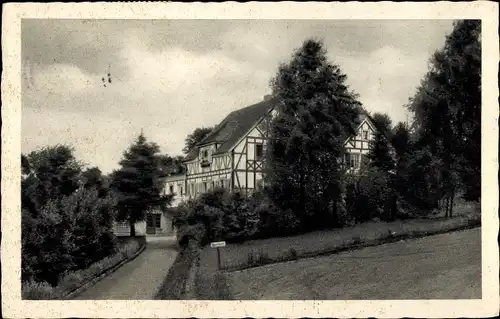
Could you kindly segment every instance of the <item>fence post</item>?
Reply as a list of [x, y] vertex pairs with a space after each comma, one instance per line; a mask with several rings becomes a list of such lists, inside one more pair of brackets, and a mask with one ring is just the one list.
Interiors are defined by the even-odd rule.
[[219, 272], [221, 269], [221, 262], [220, 253], [220, 249], [221, 248], [217, 247], [217, 265]]

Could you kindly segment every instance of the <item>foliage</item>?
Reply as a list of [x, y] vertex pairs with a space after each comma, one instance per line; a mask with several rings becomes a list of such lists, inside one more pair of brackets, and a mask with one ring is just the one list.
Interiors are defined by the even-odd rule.
[[371, 148], [368, 154], [369, 166], [386, 172], [393, 170], [395, 166], [390, 142], [391, 136], [391, 121], [387, 114], [376, 113], [373, 117], [374, 123], [377, 129], [376, 130], [374, 138], [372, 142]]
[[87, 190], [83, 188], [71, 195], [56, 199], [51, 199], [43, 208], [37, 216], [33, 216], [29, 211], [23, 209], [22, 236], [22, 277], [23, 281], [35, 280], [40, 282], [45, 281], [52, 285], [56, 285], [61, 275], [67, 271], [84, 268], [97, 260], [101, 259], [115, 251], [116, 244], [112, 229], [114, 201], [110, 198], [99, 198], [97, 190]]
[[175, 156], [173, 157], [165, 154], [160, 157], [161, 167], [164, 174], [165, 175], [177, 174], [181, 174], [185, 173], [185, 168], [183, 164], [182, 165], [183, 156]]
[[102, 274], [126, 259], [129, 259], [139, 251], [144, 244], [142, 244], [134, 240], [130, 240], [121, 245], [117, 252], [97, 261], [86, 268], [67, 272], [60, 279], [56, 287], [51, 286], [46, 282], [38, 282], [31, 280], [22, 283], [22, 295], [23, 299], [34, 300], [41, 300], [60, 299], [64, 298], [67, 294], [80, 287], [89, 281]]
[[191, 241], [190, 244], [186, 246], [181, 250], [170, 268], [166, 277], [155, 297], [155, 299], [168, 300], [186, 300], [187, 287], [191, 270], [198, 259], [199, 255], [199, 247]]
[[30, 212], [33, 216], [37, 215], [45, 204], [50, 200], [69, 195], [79, 188], [82, 164], [75, 159], [72, 148], [65, 145], [55, 145], [21, 156], [21, 164], [23, 176], [21, 182], [21, 202], [22, 208]]
[[[480, 20], [465, 20], [455, 22], [453, 31], [447, 37], [444, 47], [435, 53], [431, 60], [430, 67], [419, 88], [407, 107], [414, 115], [414, 123], [413, 128], [417, 134], [418, 140], [418, 148], [421, 153], [417, 161], [427, 163], [431, 167], [423, 169], [438, 173], [439, 181], [434, 180], [429, 183], [416, 184], [417, 187], [423, 187], [421, 194], [429, 193], [429, 184], [440, 189], [441, 198], [445, 197], [448, 199], [445, 211], [446, 215], [451, 215], [451, 209], [456, 192], [460, 188], [465, 189], [464, 196], [471, 200], [478, 199], [480, 195], [481, 133], [481, 45], [480, 41], [481, 25]], [[430, 196], [431, 204], [436, 201], [436, 197]]]
[[256, 215], [259, 217], [258, 232], [255, 237], [261, 238], [265, 238], [281, 236], [287, 236], [295, 234], [299, 231], [299, 223], [292, 210], [280, 211], [270, 200], [263, 200], [256, 208]]
[[337, 202], [343, 197], [340, 182], [343, 173], [339, 159], [343, 157], [345, 137], [354, 133], [354, 124], [357, 120], [360, 109], [360, 105], [355, 94], [350, 91], [345, 83], [347, 76], [343, 74], [338, 66], [328, 62], [322, 42], [310, 39], [305, 41], [300, 49], [295, 52], [289, 63], [280, 65], [278, 73], [271, 83], [273, 94], [279, 102], [277, 109], [277, 116], [273, 119], [271, 127], [271, 140], [267, 158], [270, 173], [266, 175], [270, 199], [284, 212], [291, 211], [303, 229], [334, 226], [340, 224], [337, 209]]
[[82, 172], [81, 177], [81, 183], [84, 188], [88, 189], [93, 188], [97, 190], [100, 197], [106, 197], [109, 193], [109, 184], [110, 182], [108, 177], [103, 175], [101, 171], [98, 167], [93, 167], [87, 169]]
[[190, 134], [189, 134], [185, 140], [185, 146], [182, 150], [184, 154], [187, 154], [200, 142], [213, 130], [213, 127], [200, 127], [202, 128], [197, 128]]
[[374, 169], [370, 169], [360, 176], [351, 176], [347, 183], [347, 190], [346, 203], [348, 212], [355, 222], [364, 222], [376, 219], [387, 220], [393, 219], [394, 213], [392, 205], [395, 199], [392, 196], [391, 176], [386, 172]]
[[228, 193], [224, 188], [216, 188], [203, 194], [197, 199], [188, 201], [180, 205], [177, 210], [174, 222], [179, 228], [179, 238], [182, 245], [187, 244], [190, 238], [197, 240], [202, 246], [211, 241], [223, 240], [232, 241], [238, 241], [247, 239], [255, 234], [257, 230], [259, 220], [253, 205], [254, 201], [249, 197], [237, 193]]
[[57, 285], [61, 276], [66, 272], [87, 267], [91, 263], [114, 252], [116, 244], [112, 229], [114, 217], [114, 201], [108, 192], [108, 182], [97, 167], [83, 170], [83, 165], [75, 159], [72, 148], [65, 145], [55, 145], [21, 155], [22, 176], [21, 185], [22, 213], [22, 281], [46, 282], [50, 285]]
[[32, 280], [22, 284], [22, 299], [27, 300], [49, 300], [54, 298], [55, 294], [55, 290], [52, 286], [45, 282], [37, 282]]
[[377, 130], [377, 131], [381, 131], [383, 133], [388, 137], [390, 137], [391, 133], [392, 125], [392, 121], [388, 114], [376, 112], [371, 117], [372, 120]]
[[145, 220], [147, 212], [156, 209], [163, 211], [167, 209], [173, 198], [173, 194], [164, 194], [163, 190], [165, 186], [163, 179], [165, 175], [162, 156], [159, 155], [159, 146], [154, 143], [148, 143], [142, 132], [135, 142], [129, 149], [124, 152], [122, 160], [120, 162], [121, 168], [112, 173], [112, 178], [111, 187], [117, 198], [117, 207], [118, 211], [117, 220], [129, 222], [131, 232], [131, 236], [135, 236], [135, 226], [136, 222]]

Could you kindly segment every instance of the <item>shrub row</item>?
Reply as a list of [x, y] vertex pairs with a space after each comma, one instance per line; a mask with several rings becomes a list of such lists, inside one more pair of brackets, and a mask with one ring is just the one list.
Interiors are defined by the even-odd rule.
[[174, 212], [174, 222], [178, 230], [179, 245], [184, 246], [191, 240], [196, 240], [202, 247], [211, 241], [222, 240], [229, 242], [242, 242], [249, 239], [293, 235], [297, 229], [295, 221], [290, 215], [279, 211], [262, 192], [245, 195], [238, 192], [230, 193], [221, 188], [217, 188], [201, 195], [197, 200], [190, 200], [180, 205]]
[[129, 239], [121, 244], [121, 246], [115, 254], [106, 257], [92, 264], [87, 268], [66, 273], [58, 282], [57, 286], [52, 286], [46, 282], [37, 282], [33, 280], [27, 281], [22, 283], [22, 295], [23, 299], [34, 300], [40, 300], [61, 299], [90, 281], [105, 273], [124, 261], [130, 259], [138, 253], [146, 245], [144, 238]]
[[427, 236], [436, 235], [453, 231], [457, 231], [464, 230], [480, 226], [480, 218], [463, 218], [455, 222], [441, 225], [441, 223], [429, 221], [428, 229], [408, 229], [401, 232], [393, 232], [381, 233], [377, 236], [373, 238], [366, 238], [363, 236], [352, 236], [350, 239], [344, 240], [339, 244], [324, 248], [308, 250], [298, 252], [295, 248], [290, 247], [286, 253], [270, 256], [265, 249], [249, 250], [247, 253], [247, 259], [238, 264], [227, 265], [223, 267], [223, 271], [237, 271], [274, 263], [291, 261], [303, 258], [308, 258], [339, 253], [345, 251], [388, 243], [395, 242], [402, 240]]
[[185, 299], [186, 287], [192, 266], [197, 260], [199, 256], [200, 248], [196, 240], [192, 240], [181, 249], [169, 271], [165, 279], [155, 297], [155, 299], [164, 300], [180, 300]]

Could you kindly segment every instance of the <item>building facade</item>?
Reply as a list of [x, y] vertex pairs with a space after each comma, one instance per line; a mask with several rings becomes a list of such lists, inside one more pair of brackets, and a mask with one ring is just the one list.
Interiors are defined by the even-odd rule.
[[361, 114], [359, 119], [360, 123], [357, 127], [355, 135], [352, 136], [347, 139], [344, 144], [346, 151], [344, 162], [346, 164], [348, 171], [355, 172], [359, 170], [362, 164], [368, 162], [367, 154], [369, 153], [371, 146], [371, 142], [374, 138], [376, 130], [376, 128], [373, 122], [369, 116], [365, 114]]
[[[267, 97], [261, 102], [244, 108], [231, 113], [204, 138], [183, 160], [187, 173], [170, 176], [166, 179], [166, 192], [176, 194], [174, 206], [187, 199], [193, 198], [216, 187], [221, 187], [233, 191], [238, 190], [246, 193], [261, 189], [264, 184], [264, 154], [272, 119], [275, 114], [275, 100]], [[347, 153], [344, 161], [351, 172], [357, 171], [360, 167], [370, 149], [370, 142], [374, 137], [376, 128], [369, 115], [363, 114], [359, 118], [356, 134], [346, 140], [345, 145]]]
[[[153, 211], [146, 214], [146, 220], [135, 223], [136, 236], [175, 236], [175, 230], [173, 225], [172, 218], [168, 213], [157, 211]], [[117, 236], [130, 236], [130, 227], [128, 222], [115, 222], [114, 229], [114, 234]]]

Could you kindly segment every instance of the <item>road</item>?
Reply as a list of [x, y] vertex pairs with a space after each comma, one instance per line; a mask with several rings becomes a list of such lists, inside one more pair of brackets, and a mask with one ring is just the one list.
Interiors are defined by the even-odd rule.
[[172, 247], [175, 243], [174, 238], [166, 237], [151, 237], [147, 238], [148, 244], [145, 250], [137, 257], [133, 260], [125, 264], [117, 270], [74, 298], [76, 300], [100, 300], [104, 299], [113, 300], [153, 300], [156, 293], [160, 287], [176, 257], [177, 253]]
[[345, 300], [433, 299], [481, 299], [481, 233], [480, 228], [470, 230], [450, 233], [378, 246], [340, 254], [266, 266], [228, 274], [227, 281], [233, 298], [252, 300], [258, 299], [267, 300], [271, 299], [290, 300], [304, 299]]

